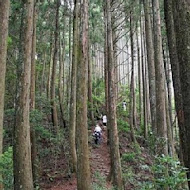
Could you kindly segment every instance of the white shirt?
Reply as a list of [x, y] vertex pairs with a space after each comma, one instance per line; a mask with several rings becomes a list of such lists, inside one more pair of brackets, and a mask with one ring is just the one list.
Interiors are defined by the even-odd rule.
[[107, 116], [105, 114], [103, 117], [103, 123], [107, 123]]
[[100, 126], [98, 125], [97, 124], [94, 130], [96, 132], [100, 132], [100, 134], [102, 130]]

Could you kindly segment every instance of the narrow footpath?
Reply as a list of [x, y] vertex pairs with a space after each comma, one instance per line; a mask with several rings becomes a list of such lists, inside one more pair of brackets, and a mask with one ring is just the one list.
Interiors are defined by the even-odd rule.
[[[103, 131], [103, 136], [102, 141], [100, 145], [96, 146], [94, 144], [89, 148], [91, 149], [90, 162], [92, 178], [92, 182], [96, 184], [98, 179], [97, 175], [101, 177], [101, 179], [106, 179], [109, 174], [110, 168], [110, 163], [109, 146], [107, 146], [107, 131]], [[50, 190], [77, 190], [77, 183], [76, 176], [73, 176], [69, 179], [60, 179], [57, 184], [53, 187], [50, 188]], [[107, 188], [111, 187], [111, 185], [107, 183]]]

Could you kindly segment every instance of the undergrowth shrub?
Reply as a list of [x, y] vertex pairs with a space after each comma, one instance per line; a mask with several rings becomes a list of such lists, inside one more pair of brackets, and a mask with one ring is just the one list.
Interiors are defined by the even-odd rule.
[[179, 161], [169, 156], [165, 156], [163, 155], [159, 157], [156, 157], [155, 159], [155, 163], [151, 168], [152, 171], [154, 175], [154, 177], [153, 181], [150, 181], [142, 183], [141, 186], [140, 190], [146, 190], [165, 189], [167, 186], [169, 189], [176, 190], [185, 190], [187, 189], [185, 185], [187, 181], [186, 174], [186, 169], [182, 166], [181, 166]]
[[2, 154], [0, 158], [0, 173], [3, 177], [3, 179], [1, 179], [1, 183], [2, 182], [4, 186], [4, 190], [12, 190], [13, 188], [13, 151], [12, 147], [9, 147], [7, 151]]
[[120, 132], [126, 132], [126, 133], [130, 131], [130, 130], [128, 122], [123, 120], [124, 119], [118, 119], [117, 122], [118, 128]]
[[111, 188], [111, 189], [106, 187], [106, 178], [99, 173], [100, 172], [95, 172], [94, 176], [95, 180], [95, 183], [94, 181], [92, 185], [93, 189], [94, 190], [113, 190], [113, 188]]

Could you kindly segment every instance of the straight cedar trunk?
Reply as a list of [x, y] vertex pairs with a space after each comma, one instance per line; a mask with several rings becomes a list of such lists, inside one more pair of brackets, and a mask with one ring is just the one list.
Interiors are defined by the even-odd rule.
[[135, 100], [135, 85], [134, 68], [134, 34], [133, 36], [134, 30], [133, 15], [133, 11], [131, 11], [130, 14], [130, 31], [131, 47], [131, 60], [132, 66], [131, 77], [130, 94], [130, 110], [129, 108], [130, 114], [130, 123], [131, 133], [131, 137], [133, 142], [136, 143], [135, 133], [134, 130], [136, 127], [136, 117], [135, 112], [136, 106], [134, 98]]
[[[30, 95], [30, 111], [34, 111], [35, 109], [35, 96], [36, 74], [35, 70], [36, 66], [35, 60], [36, 50], [36, 22], [37, 14], [36, 5], [36, 1], [34, 0], [33, 20], [33, 28], [32, 45], [31, 63], [31, 78]], [[34, 184], [36, 182], [37, 178], [37, 164], [36, 159], [37, 155], [36, 138], [34, 126], [31, 126], [31, 131], [30, 129], [31, 135], [31, 148], [32, 170]]]
[[72, 62], [71, 81], [71, 86], [70, 103], [70, 107], [69, 130], [70, 147], [71, 163], [71, 168], [72, 172], [76, 172], [77, 168], [77, 160], [75, 140], [76, 136], [75, 137], [76, 125], [76, 82], [77, 68], [78, 58], [79, 44], [78, 40], [79, 36], [78, 26], [79, 18], [78, 19], [79, 11], [79, 0], [75, 0], [74, 3], [74, 8], [73, 27], [73, 47]]
[[108, 58], [108, 99], [109, 103], [108, 122], [108, 126], [110, 130], [110, 144], [111, 164], [111, 173], [113, 180], [113, 185], [119, 190], [123, 190], [122, 173], [121, 169], [121, 165], [119, 149], [119, 145], [118, 132], [117, 125], [116, 106], [116, 102], [115, 97], [116, 99], [115, 84], [115, 76], [114, 71], [115, 73], [115, 68], [113, 52], [113, 45], [111, 19], [111, 15], [110, 0], [107, 0], [106, 8], [107, 20], [107, 30]]
[[138, 30], [138, 23], [137, 21], [136, 28], [136, 40], [137, 52], [138, 68], [138, 80], [139, 96], [139, 120], [141, 126], [142, 120], [142, 68], [141, 70], [142, 66], [141, 68], [140, 53], [139, 41]]
[[147, 56], [148, 68], [149, 84], [150, 100], [151, 118], [151, 122], [153, 133], [156, 134], [156, 97], [155, 80], [155, 72], [154, 55], [154, 50], [153, 41], [152, 30], [150, 14], [150, 9], [149, 0], [144, 0], [143, 4], [144, 4], [145, 23], [146, 44], [147, 50]]
[[144, 44], [143, 38], [144, 40], [143, 30], [142, 15], [140, 21], [140, 25], [141, 41], [141, 54], [142, 70], [142, 74], [143, 90], [143, 109], [144, 123], [143, 121], [144, 129], [144, 135], [145, 139], [146, 139], [148, 135], [147, 130], [148, 132], [148, 117], [147, 113], [148, 108], [147, 103], [147, 93], [146, 76], [146, 72], [145, 65], [146, 63], [144, 57], [145, 55], [143, 43]]
[[77, 189], [80, 190], [92, 190], [91, 184], [90, 171], [89, 157], [88, 136], [87, 114], [87, 92], [88, 70], [87, 72], [88, 66], [88, 12], [88, 0], [83, 0], [80, 4], [81, 11], [80, 14], [81, 24], [80, 31], [81, 33], [79, 41], [78, 51], [79, 55], [77, 61], [78, 59], [77, 70], [77, 124]]
[[[4, 108], [4, 104], [5, 86], [5, 80], [6, 66], [7, 48], [8, 27], [9, 10], [10, 4], [9, 0], [0, 0], [0, 69], [0, 92], [0, 157], [3, 152], [3, 126]], [[3, 189], [3, 187], [1, 183], [0, 184], [0, 189]], [[0, 180], [2, 180], [1, 177], [3, 176], [0, 176]]]
[[[64, 117], [64, 104], [63, 106], [64, 102], [64, 61], [65, 49], [64, 32], [63, 33], [63, 44], [60, 38], [59, 41], [59, 50], [60, 48], [59, 53], [59, 82], [58, 86], [59, 92], [59, 100], [60, 112], [63, 125], [64, 125], [65, 122]], [[61, 38], [61, 37], [62, 36], [58, 37]], [[65, 25], [64, 26], [65, 28]]]
[[46, 90], [47, 94], [47, 99], [50, 100], [51, 92], [51, 80], [52, 72], [53, 58], [54, 46], [54, 42], [53, 44], [54, 39], [53, 34], [51, 34], [50, 49], [50, 57], [48, 71], [47, 86]]
[[90, 118], [92, 122], [93, 126], [95, 124], [94, 117], [93, 108], [93, 104], [92, 89], [92, 64], [91, 59], [90, 55], [91, 57], [89, 50], [90, 52], [90, 45], [88, 51], [89, 56], [88, 61], [89, 59], [88, 64], [88, 96], [89, 108], [89, 112]]
[[22, 189], [33, 190], [32, 168], [31, 159], [31, 153], [30, 134], [29, 113], [30, 107], [29, 103], [30, 95], [30, 88], [31, 66], [32, 43], [33, 25], [33, 18], [34, 0], [27, 0], [24, 5], [25, 17], [25, 33], [23, 45], [23, 65], [19, 81], [18, 97], [16, 115], [16, 122], [14, 132], [14, 170], [14, 189], [17, 190]]
[[[107, 43], [108, 45], [107, 40], [107, 16], [106, 5], [107, 7], [106, 3], [108, 2], [104, 1], [103, 8], [104, 6], [104, 73], [105, 89], [105, 114], [108, 115], [109, 109], [108, 94], [108, 50]], [[109, 144], [109, 131], [110, 131], [108, 127], [107, 128], [107, 144]]]
[[164, 65], [162, 55], [162, 38], [161, 33], [160, 14], [159, 1], [157, 0], [153, 0], [153, 5], [154, 29], [154, 49], [155, 53], [154, 55], [155, 59], [155, 63], [156, 87], [156, 117], [157, 129], [157, 133], [158, 137], [160, 137], [161, 142], [158, 148], [158, 154], [163, 154], [167, 155], [168, 154], [167, 141], [167, 131], [165, 105], [165, 80]]
[[69, 103], [71, 102], [69, 102], [71, 97], [69, 96], [72, 92], [70, 88], [71, 83], [71, 79], [72, 75], [71, 77], [72, 62], [72, 46], [71, 42], [72, 30], [72, 13], [70, 13], [69, 22], [69, 70], [68, 75], [66, 81], [67, 79], [67, 92], [66, 90], [67, 96], [66, 94], [67, 100], [67, 105], [71, 104]]
[[165, 86], [166, 92], [165, 96], [166, 112], [166, 118], [167, 128], [168, 148], [168, 152], [173, 158], [175, 155], [174, 141], [173, 137], [172, 132], [173, 134], [172, 127], [172, 120], [170, 116], [171, 102], [170, 100], [171, 96], [171, 90], [169, 86], [170, 85], [169, 79], [170, 81], [169, 76], [168, 66], [169, 64], [166, 59], [165, 55], [164, 46], [163, 49], [163, 59], [165, 71], [165, 74], [166, 80], [165, 84], [166, 88]]
[[53, 127], [54, 125], [56, 132], [58, 129], [57, 130], [58, 124], [58, 118], [57, 111], [56, 96], [55, 91], [56, 75], [56, 68], [58, 60], [59, 41], [59, 14], [60, 0], [56, 0], [56, 13], [55, 30], [54, 34], [55, 36], [54, 43], [55, 43], [53, 59], [53, 64], [51, 80], [51, 101], [52, 111], [52, 115]]
[[[180, 129], [180, 133], [184, 133], [184, 141], [182, 141], [182, 147], [184, 164], [186, 168], [188, 168], [187, 176], [189, 181], [190, 179], [190, 147], [189, 143], [190, 135], [190, 47], [190, 21], [189, 23], [190, 17], [190, 13], [189, 15], [190, 7], [190, 2], [186, 0], [183, 0], [179, 1], [173, 0], [173, 7], [174, 23], [176, 35], [177, 54], [178, 56], [180, 74], [181, 88], [183, 106], [183, 110], [181, 115], [182, 117], [182, 123], [184, 127]], [[190, 180], [188, 183], [190, 188]]]
[[64, 29], [63, 27], [63, 34], [61, 37], [61, 32], [60, 30], [59, 37], [59, 82], [58, 86], [59, 92], [59, 100], [60, 112], [63, 125], [62, 123], [62, 125], [65, 127], [64, 110], [64, 67], [65, 63], [64, 65], [65, 55], [65, 42], [66, 44], [65, 38], [66, 24], [66, 20], [65, 22], [66, 18], [65, 19], [66, 15], [65, 14], [66, 8], [64, 5], [63, 21], [62, 21]]
[[179, 67], [179, 63], [177, 54], [176, 43], [176, 36], [174, 28], [173, 8], [172, 0], [165, 0], [164, 3], [164, 7], [166, 26], [167, 34], [169, 51], [172, 73], [172, 77], [174, 90], [175, 102], [175, 107], [177, 115], [179, 129], [180, 145], [180, 160], [183, 161], [183, 155], [187, 155], [184, 148], [185, 148], [185, 128], [183, 120], [183, 106], [181, 89], [180, 78]]

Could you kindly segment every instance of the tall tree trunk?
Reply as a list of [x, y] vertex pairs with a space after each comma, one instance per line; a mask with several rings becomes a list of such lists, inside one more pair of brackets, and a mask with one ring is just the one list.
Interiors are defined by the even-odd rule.
[[80, 5], [81, 5], [80, 20], [81, 18], [81, 32], [78, 50], [79, 55], [78, 59], [77, 70], [77, 90], [78, 94], [77, 103], [77, 153], [77, 189], [80, 190], [90, 190], [92, 189], [91, 185], [90, 172], [89, 158], [88, 137], [87, 112], [87, 86], [88, 76], [87, 78], [88, 70], [87, 72], [88, 66], [88, 0], [83, 0]]
[[72, 54], [72, 49], [73, 51], [72, 46], [72, 42], [71, 44], [72, 36], [72, 14], [70, 11], [69, 24], [69, 65], [68, 76], [66, 77], [68, 77], [67, 81], [68, 79], [67, 86], [67, 93], [66, 91], [67, 95], [67, 104], [69, 109], [70, 101], [70, 97], [71, 99], [70, 95], [72, 92], [70, 87], [71, 85], [71, 79], [72, 75], [71, 77], [72, 62], [72, 57], [73, 59]]
[[136, 107], [135, 100], [135, 85], [134, 68], [134, 39], [133, 41], [134, 37], [133, 35], [134, 31], [133, 15], [133, 11], [131, 11], [130, 14], [130, 31], [131, 47], [131, 61], [132, 65], [131, 78], [130, 95], [130, 122], [131, 134], [132, 140], [135, 144], [136, 142], [136, 140], [134, 130], [136, 127], [136, 118], [135, 111]]
[[92, 124], [94, 124], [94, 120], [93, 105], [92, 90], [92, 65], [91, 58], [90, 49], [90, 45], [88, 51], [89, 56], [88, 67], [88, 96], [89, 108], [89, 112], [90, 118], [92, 122]]
[[64, 114], [64, 67], [65, 63], [64, 65], [65, 57], [65, 42], [66, 44], [65, 38], [66, 24], [65, 20], [66, 14], [65, 16], [66, 7], [64, 7], [63, 21], [62, 21], [64, 29], [63, 27], [63, 34], [61, 37], [61, 32], [60, 30], [59, 37], [59, 82], [58, 86], [59, 92], [59, 101], [61, 116], [62, 122], [64, 127], [65, 123]]
[[146, 113], [148, 113], [147, 109], [148, 111], [147, 100], [147, 93], [146, 76], [145, 61], [144, 57], [145, 55], [144, 48], [143, 43], [144, 45], [143, 36], [144, 38], [143, 32], [143, 28], [142, 17], [140, 20], [140, 25], [141, 41], [141, 54], [142, 70], [142, 74], [143, 90], [143, 107], [144, 123], [143, 121], [144, 129], [144, 136], [146, 140], [148, 136], [148, 114]]
[[49, 101], [50, 100], [51, 92], [51, 84], [52, 70], [53, 61], [54, 43], [53, 44], [54, 38], [52, 33], [51, 35], [50, 50], [50, 55], [49, 66], [48, 71], [47, 86], [47, 91], [46, 89], [47, 93], [47, 97]]
[[154, 56], [154, 51], [152, 31], [151, 23], [150, 14], [149, 0], [144, 0], [144, 4], [145, 22], [145, 30], [146, 38], [147, 56], [148, 67], [149, 85], [150, 98], [151, 116], [151, 122], [153, 133], [156, 134], [156, 97], [155, 80], [155, 73]]
[[76, 172], [77, 162], [76, 147], [75, 143], [76, 119], [76, 82], [77, 68], [78, 58], [79, 44], [78, 40], [79, 36], [78, 26], [79, 18], [78, 19], [79, 13], [79, 0], [75, 0], [74, 3], [74, 8], [73, 27], [73, 49], [72, 62], [71, 81], [70, 107], [70, 111], [69, 126], [70, 124], [69, 131], [70, 147], [71, 161], [72, 167], [71, 165], [71, 170], [74, 172]]
[[142, 119], [142, 71], [141, 67], [140, 54], [139, 38], [138, 27], [138, 23], [137, 21], [136, 30], [136, 38], [137, 48], [137, 52], [138, 68], [138, 80], [139, 96], [139, 117], [140, 125], [141, 127]]
[[58, 60], [59, 43], [59, 38], [58, 40], [59, 34], [59, 14], [60, 0], [56, 0], [56, 11], [55, 32], [54, 31], [55, 37], [55, 45], [53, 59], [52, 77], [51, 82], [51, 98], [52, 114], [52, 118], [53, 124], [55, 128], [56, 132], [58, 129], [57, 130], [58, 125], [58, 119], [57, 110], [56, 97], [55, 90], [56, 74], [56, 68]]
[[[179, 1], [173, 0], [174, 5], [173, 3], [174, 10], [173, 8], [174, 21], [176, 36], [176, 40], [178, 57], [180, 74], [181, 87], [183, 107], [183, 111], [181, 115], [182, 117], [182, 123], [184, 127], [180, 128], [181, 133], [186, 134], [182, 137], [184, 137], [184, 141], [182, 141], [182, 145], [184, 164], [188, 169], [187, 176], [189, 180], [190, 178], [190, 148], [189, 144], [190, 134], [190, 47], [190, 21], [189, 23], [190, 17], [189, 13], [190, 9], [190, 5], [189, 1], [185, 0]], [[190, 186], [190, 180], [189, 183], [189, 188]]]
[[122, 176], [121, 166], [119, 148], [118, 130], [117, 127], [116, 106], [115, 97], [116, 99], [115, 84], [115, 76], [114, 71], [115, 73], [115, 68], [113, 52], [113, 43], [112, 34], [111, 15], [110, 0], [107, 0], [106, 8], [107, 18], [107, 33], [108, 53], [108, 97], [109, 105], [108, 122], [108, 126], [110, 129], [110, 143], [111, 163], [111, 172], [113, 179], [113, 183], [115, 187], [117, 187], [118, 190], [122, 190], [123, 189]]
[[180, 152], [183, 152], [180, 155], [181, 160], [183, 160], [183, 155], [187, 156], [185, 149], [185, 145], [186, 139], [185, 141], [186, 135], [185, 128], [183, 120], [184, 120], [183, 115], [183, 106], [181, 89], [180, 78], [179, 69], [179, 65], [176, 46], [176, 36], [174, 28], [173, 7], [172, 0], [165, 0], [164, 3], [164, 7], [166, 24], [167, 34], [169, 51], [172, 73], [173, 85], [174, 89], [175, 103], [175, 107], [177, 115], [178, 121], [179, 130], [180, 144]]
[[[9, 11], [10, 3], [9, 0], [0, 0], [0, 21], [1, 25], [0, 30], [0, 69], [0, 92], [0, 157], [3, 151], [3, 126], [4, 108], [4, 104], [5, 86], [5, 80], [6, 66], [7, 48], [8, 27]], [[0, 182], [0, 189], [3, 189], [3, 186]], [[2, 176], [0, 176], [0, 180], [2, 180]]]
[[[30, 110], [33, 111], [35, 110], [35, 94], [36, 76], [36, 64], [35, 60], [36, 52], [36, 22], [37, 14], [36, 5], [36, 1], [34, 1], [33, 19], [33, 30], [32, 43], [32, 47], [31, 64], [31, 78], [30, 95]], [[36, 138], [34, 126], [31, 126], [31, 148], [32, 168], [33, 178], [34, 184], [37, 179], [37, 164], [36, 159], [37, 155]]]
[[27, 0], [24, 6], [25, 14], [25, 28], [26, 26], [25, 33], [24, 43], [23, 50], [24, 48], [23, 55], [23, 65], [20, 77], [17, 106], [16, 115], [16, 123], [14, 133], [15, 131], [14, 144], [14, 189], [17, 190], [22, 189], [33, 190], [32, 168], [31, 159], [31, 152], [30, 135], [29, 112], [30, 108], [29, 104], [30, 94], [30, 88], [31, 66], [32, 43], [33, 25], [33, 16], [34, 0]]
[[[108, 50], [107, 33], [107, 14], [106, 5], [107, 7], [106, 3], [108, 2], [104, 1], [103, 8], [104, 6], [104, 73], [105, 89], [105, 114], [108, 115], [109, 111], [108, 92]], [[107, 144], [109, 144], [110, 134], [110, 130], [108, 125], [107, 127]]]
[[160, 143], [162, 147], [159, 147], [158, 153], [167, 155], [167, 149], [168, 151], [167, 144], [167, 140], [166, 142], [167, 136], [167, 131], [165, 105], [165, 77], [163, 60], [162, 55], [162, 40], [161, 31], [160, 14], [159, 1], [157, 0], [153, 0], [154, 14], [153, 13], [154, 21], [154, 40], [155, 46], [154, 44], [155, 56], [155, 64], [156, 84], [156, 113], [157, 119], [156, 117], [157, 129], [157, 133], [159, 138], [160, 136], [162, 143]]

